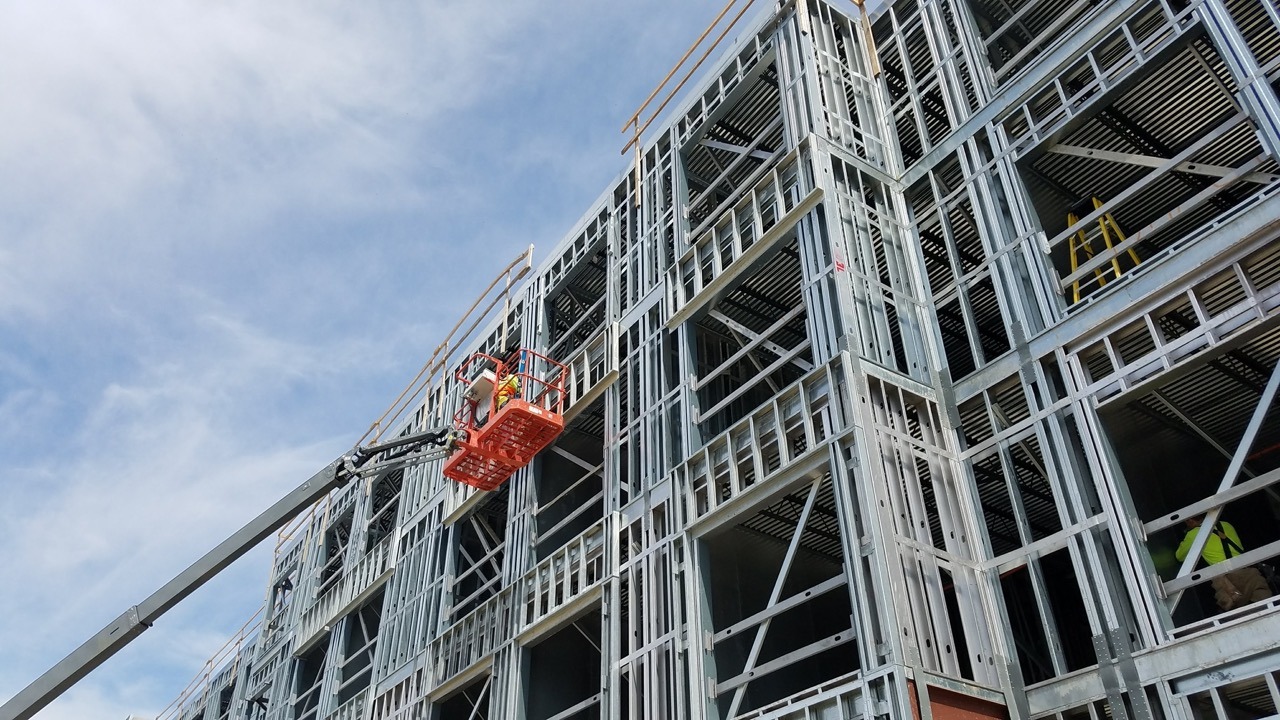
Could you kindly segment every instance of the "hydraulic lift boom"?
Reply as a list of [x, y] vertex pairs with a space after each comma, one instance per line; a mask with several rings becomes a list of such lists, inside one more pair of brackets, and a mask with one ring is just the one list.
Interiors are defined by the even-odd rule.
[[133, 606], [0, 707], [0, 720], [27, 720], [147, 629], [162, 615], [236, 560], [331, 491], [343, 486], [354, 478], [385, 474], [401, 468], [446, 457], [451, 454], [461, 434], [450, 425], [356, 448], [327, 465], [139, 604]]

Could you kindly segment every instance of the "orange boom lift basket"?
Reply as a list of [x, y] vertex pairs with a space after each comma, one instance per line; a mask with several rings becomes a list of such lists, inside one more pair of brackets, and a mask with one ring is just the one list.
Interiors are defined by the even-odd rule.
[[480, 352], [464, 362], [455, 375], [467, 390], [461, 407], [455, 417], [455, 425], [466, 436], [455, 443], [457, 448], [446, 462], [443, 471], [445, 477], [487, 491], [496, 489], [519, 469], [529, 464], [535, 455], [553, 442], [563, 430], [564, 387], [567, 371], [564, 365], [531, 350], [521, 348], [503, 361]]

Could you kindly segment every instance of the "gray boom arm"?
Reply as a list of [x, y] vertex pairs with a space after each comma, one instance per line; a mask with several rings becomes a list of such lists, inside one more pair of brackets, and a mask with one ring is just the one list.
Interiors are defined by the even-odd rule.
[[[0, 707], [0, 720], [27, 720], [152, 625], [159, 617], [329, 492], [344, 485], [352, 478], [371, 472], [389, 472], [393, 469], [446, 456], [451, 450], [455, 436], [450, 428], [442, 428], [354, 450], [332, 462], [278, 501], [139, 604], [129, 609]], [[383, 453], [396, 455], [395, 459], [368, 464]], [[430, 451], [421, 450], [424, 445], [444, 446]]]

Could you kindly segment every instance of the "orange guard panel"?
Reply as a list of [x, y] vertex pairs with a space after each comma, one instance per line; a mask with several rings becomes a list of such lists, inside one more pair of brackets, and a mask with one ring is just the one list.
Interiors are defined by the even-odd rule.
[[537, 453], [553, 442], [563, 429], [563, 417], [518, 398], [513, 398], [467, 440], [457, 442], [458, 450], [447, 460], [443, 472], [445, 477], [487, 491], [496, 489], [517, 470], [527, 465]]

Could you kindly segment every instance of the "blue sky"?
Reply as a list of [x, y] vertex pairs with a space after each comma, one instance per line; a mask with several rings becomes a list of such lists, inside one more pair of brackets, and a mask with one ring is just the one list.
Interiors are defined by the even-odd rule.
[[[479, 289], [522, 248], [534, 242], [540, 261], [624, 166], [618, 128], [723, 4], [718, 0], [332, 2], [327, 0], [174, 0], [168, 3], [10, 0], [0, 8], [0, 399], [0, 489], [0, 699], [6, 699], [84, 640], [353, 443], [405, 384]], [[263, 600], [268, 556], [262, 549], [242, 560], [37, 717], [45, 720], [119, 718], [159, 712]]]

